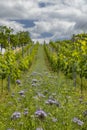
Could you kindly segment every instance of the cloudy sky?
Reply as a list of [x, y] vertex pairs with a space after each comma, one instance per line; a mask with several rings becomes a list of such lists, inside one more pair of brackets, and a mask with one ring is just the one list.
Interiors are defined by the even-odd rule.
[[11, 27], [16, 31], [26, 31], [26, 30], [30, 32], [31, 37], [34, 41], [38, 41], [37, 40], [41, 42], [45, 40], [47, 41], [52, 40], [54, 40], [68, 38], [74, 34], [83, 32], [87, 32], [87, 0], [0, 0], [0, 25], [5, 25]]

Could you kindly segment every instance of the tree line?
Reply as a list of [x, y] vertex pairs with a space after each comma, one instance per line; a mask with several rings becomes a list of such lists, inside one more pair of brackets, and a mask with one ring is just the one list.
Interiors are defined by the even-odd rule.
[[11, 47], [14, 48], [26, 45], [30, 43], [31, 41], [32, 43], [31, 37], [30, 39], [30, 35], [28, 31], [24, 31], [14, 32], [16, 31], [12, 28], [5, 26], [0, 26], [0, 41], [1, 51], [3, 47], [4, 48], [6, 49], [9, 45], [9, 43]]

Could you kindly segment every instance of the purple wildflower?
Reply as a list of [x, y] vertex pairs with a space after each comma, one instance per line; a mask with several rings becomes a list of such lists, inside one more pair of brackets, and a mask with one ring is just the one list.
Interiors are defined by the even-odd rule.
[[19, 92], [18, 92], [21, 96], [24, 95], [24, 91], [22, 90]]
[[12, 121], [13, 120], [20, 118], [21, 118], [21, 113], [19, 112], [14, 112], [11, 117]]
[[84, 114], [82, 115], [87, 116], [87, 110], [82, 113]]
[[44, 94], [38, 93], [38, 97], [43, 97], [44, 98], [46, 96], [42, 95]]
[[75, 123], [76, 123], [80, 126], [81, 126], [85, 123], [84, 122], [75, 117], [74, 117], [72, 121]]
[[40, 109], [36, 111], [35, 114], [39, 119], [43, 119], [48, 115], [42, 110]]
[[55, 104], [55, 100], [51, 99], [49, 99], [44, 103], [51, 105]]
[[78, 118], [74, 117], [72, 121], [75, 123], [78, 122]]
[[24, 109], [24, 115], [27, 116], [28, 114], [28, 109], [26, 109], [28, 108]]
[[38, 80], [36, 79], [32, 79], [32, 83], [37, 83]]
[[79, 120], [78, 120], [77, 124], [80, 126], [81, 126], [85, 123], [83, 121]]
[[35, 87], [38, 85], [36, 83], [32, 83], [32, 86]]
[[60, 106], [59, 102], [58, 102], [54, 99], [49, 99], [44, 103], [51, 105], [55, 104], [56, 105], [59, 107]]
[[21, 82], [19, 79], [17, 80], [16, 81], [17, 84], [21, 84]]

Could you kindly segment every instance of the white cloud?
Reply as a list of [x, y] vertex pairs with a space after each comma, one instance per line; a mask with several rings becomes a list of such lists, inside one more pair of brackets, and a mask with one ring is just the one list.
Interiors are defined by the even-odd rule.
[[19, 31], [24, 31], [25, 30], [22, 24], [16, 23], [18, 22], [5, 20], [0, 19], [0, 25], [4, 25], [10, 27], [11, 27], [15, 30], [14, 31], [18, 32]]
[[[74, 33], [78, 33], [83, 31], [87, 32], [87, 24], [86, 26], [87, 20], [87, 1], [85, 0], [46, 0], [8, 0], [2, 0], [4, 1], [0, 1], [0, 25], [5, 25], [13, 27], [16, 31], [22, 30], [26, 30], [26, 29], [23, 24], [19, 23], [16, 21], [15, 20], [21, 19], [24, 20], [22, 19], [38, 20], [34, 22], [35, 24], [36, 25], [30, 28], [27, 28], [27, 30], [29, 30], [33, 39], [33, 40], [37, 41], [38, 40], [42, 41], [51, 39], [55, 40], [59, 38], [61, 38], [68, 37]], [[47, 32], [52, 34], [54, 35], [49, 38], [42, 38], [40, 39], [41, 34], [45, 32]], [[45, 6], [41, 8], [39, 5], [39, 1], [40, 3], [44, 3]]]

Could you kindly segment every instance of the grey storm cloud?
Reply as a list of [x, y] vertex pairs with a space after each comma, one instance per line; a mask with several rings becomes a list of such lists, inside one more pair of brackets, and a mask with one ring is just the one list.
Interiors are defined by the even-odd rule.
[[[42, 41], [47, 40], [45, 41], [54, 40], [65, 38], [68, 38], [72, 36], [72, 34], [77, 33], [83, 32], [87, 32], [87, 0], [49, 0], [13, 0], [2, 0], [4, 1], [0, 1], [0, 25], [4, 25], [9, 26], [15, 29], [16, 31], [25, 30], [29, 31], [33, 40], [38, 41], [36, 40]], [[29, 24], [31, 25], [28, 25]], [[34, 26], [31, 26], [32, 25]]]

